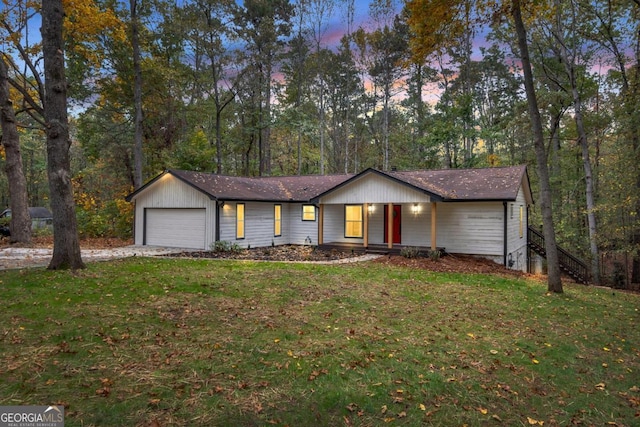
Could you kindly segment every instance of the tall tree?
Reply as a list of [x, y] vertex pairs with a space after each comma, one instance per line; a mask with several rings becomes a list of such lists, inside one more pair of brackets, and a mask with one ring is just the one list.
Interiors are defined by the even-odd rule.
[[284, 44], [284, 38], [290, 34], [290, 22], [292, 10], [292, 5], [286, 0], [245, 0], [243, 7], [239, 8], [235, 17], [236, 30], [240, 38], [245, 41], [250, 63], [249, 68], [253, 73], [248, 74], [257, 86], [254, 95], [257, 122], [256, 137], [258, 144], [259, 162], [258, 175], [271, 174], [271, 151], [270, 147], [271, 125], [272, 118], [271, 113], [272, 89], [274, 69]]
[[[548, 270], [548, 288], [550, 292], [563, 293], [553, 219], [551, 201], [551, 190], [542, 122], [537, 102], [535, 86], [532, 72], [526, 28], [522, 16], [522, 5], [520, 0], [512, 0], [504, 9], [497, 11], [492, 10], [495, 6], [495, 2], [475, 1], [475, 9], [479, 17], [486, 19], [493, 16], [494, 12], [511, 18], [516, 31], [518, 51], [518, 55], [522, 63], [525, 90], [533, 134], [538, 176], [540, 183], [540, 202], [543, 222]], [[464, 33], [467, 22], [467, 0], [410, 0], [407, 5], [410, 12], [409, 22], [414, 34], [411, 45], [416, 56], [423, 58], [447, 46], [457, 36]]]
[[[190, 102], [203, 118], [202, 127], [216, 153], [214, 161], [216, 172], [220, 174], [223, 170], [223, 111], [229, 107], [236, 97], [237, 86], [241, 80], [240, 57], [235, 54], [231, 41], [234, 36], [230, 28], [233, 13], [237, 6], [232, 0], [195, 0], [185, 5], [177, 20], [175, 16], [167, 16], [165, 20], [174, 20], [170, 29], [177, 26], [184, 35], [187, 53], [191, 53], [189, 62], [193, 71], [193, 91]], [[212, 106], [215, 114], [210, 114]], [[176, 26], [176, 20], [180, 21]]]
[[[615, 111], [620, 113], [619, 133], [623, 142], [627, 146], [634, 163], [640, 164], [640, 0], [633, 0], [634, 6], [625, 0], [614, 0], [601, 3], [584, 1], [578, 3], [582, 11], [581, 20], [588, 23], [583, 26], [582, 33], [586, 39], [594, 41], [600, 47], [606, 61], [615, 66], [615, 73], [616, 89], [614, 89], [616, 101]], [[635, 168], [635, 181], [634, 196], [631, 197], [635, 220], [631, 225], [630, 242], [633, 255], [632, 270], [632, 282], [636, 283], [640, 282], [640, 196], [640, 168]]]
[[13, 104], [9, 90], [8, 69], [4, 59], [0, 54], [0, 125], [2, 132], [1, 138], [6, 154], [6, 160], [5, 169], [9, 184], [10, 204], [11, 208], [10, 239], [11, 243], [31, 243], [31, 220], [28, 209], [28, 202], [27, 183], [25, 177], [20, 146], [20, 141]]
[[[565, 70], [569, 85], [568, 89], [573, 103], [573, 110], [583, 163], [585, 183], [586, 206], [589, 236], [589, 243], [591, 255], [591, 271], [592, 279], [596, 284], [600, 284], [599, 252], [597, 238], [596, 209], [594, 183], [594, 179], [590, 157], [590, 147], [584, 121], [583, 100], [578, 86], [577, 63], [577, 44], [581, 44], [575, 32], [577, 24], [576, 7], [573, 0], [569, 1], [570, 13], [565, 15], [559, 0], [555, 0], [555, 23], [553, 32], [559, 47], [560, 58]], [[569, 37], [565, 37], [565, 21], [571, 27]]]
[[[321, 52], [322, 46], [322, 42], [327, 32], [329, 19], [338, 1], [339, 0], [305, 0], [307, 11], [308, 9], [309, 28], [313, 38], [316, 58], [322, 58]], [[326, 111], [325, 98], [326, 94], [325, 75], [327, 71], [325, 61], [317, 61], [316, 72], [317, 81], [316, 85], [317, 89], [318, 117], [318, 129], [320, 149], [320, 175], [325, 174], [325, 151]]]
[[71, 143], [67, 107], [67, 84], [65, 74], [63, 30], [64, 9], [61, 0], [42, 0], [42, 33], [45, 83], [44, 115], [47, 138], [47, 149], [48, 163], [47, 168], [50, 191], [51, 206], [53, 215], [54, 241], [53, 255], [48, 267], [49, 269], [84, 268], [80, 251], [71, 178], [70, 151]]
[[529, 112], [534, 138], [534, 144], [537, 162], [537, 170], [540, 183], [540, 200], [543, 223], [543, 232], [545, 239], [545, 248], [548, 267], [548, 291], [562, 294], [563, 291], [552, 211], [551, 185], [550, 184], [542, 121], [536, 95], [528, 45], [526, 28], [523, 20], [520, 0], [512, 0], [510, 13], [513, 19], [524, 77], [524, 82]]
[[133, 83], [134, 109], [134, 188], [142, 187], [143, 181], [143, 126], [142, 93], [142, 74], [141, 63], [140, 40], [139, 31], [140, 33], [140, 23], [138, 9], [138, 0], [130, 0], [131, 38], [133, 71], [134, 77]]

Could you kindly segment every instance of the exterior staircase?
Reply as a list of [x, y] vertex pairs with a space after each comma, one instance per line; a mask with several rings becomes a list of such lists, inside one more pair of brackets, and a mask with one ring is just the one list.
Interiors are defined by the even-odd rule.
[[[589, 282], [589, 270], [586, 264], [581, 260], [574, 256], [564, 249], [559, 246], [557, 246], [560, 269], [579, 283], [588, 284]], [[529, 226], [528, 229], [528, 247], [533, 251], [546, 259], [545, 239], [543, 234], [541, 231]]]

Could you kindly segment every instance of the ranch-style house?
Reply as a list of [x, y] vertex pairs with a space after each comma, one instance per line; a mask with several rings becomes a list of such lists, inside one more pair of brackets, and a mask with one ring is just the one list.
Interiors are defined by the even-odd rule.
[[160, 174], [126, 198], [135, 204], [134, 234], [135, 244], [201, 249], [208, 249], [218, 240], [250, 248], [289, 244], [302, 245], [341, 245], [359, 249], [386, 248], [392, 251], [405, 247], [415, 247], [485, 257], [511, 268], [526, 271], [528, 209], [533, 200], [526, 166], [488, 168], [400, 171], [382, 171], [370, 168], [358, 174], [348, 174], [317, 176], [239, 177], [170, 169]]

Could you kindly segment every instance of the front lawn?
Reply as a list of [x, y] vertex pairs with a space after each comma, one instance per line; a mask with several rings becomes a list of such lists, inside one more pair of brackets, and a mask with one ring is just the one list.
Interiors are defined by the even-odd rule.
[[52, 272], [41, 269], [0, 272], [0, 405], [65, 404], [65, 426], [252, 426], [505, 425], [637, 425], [640, 419], [640, 296], [600, 288], [566, 285], [564, 295], [546, 295], [546, 285], [537, 281], [476, 274], [441, 273], [369, 263], [334, 266], [327, 265], [137, 258], [93, 264], [79, 272]]

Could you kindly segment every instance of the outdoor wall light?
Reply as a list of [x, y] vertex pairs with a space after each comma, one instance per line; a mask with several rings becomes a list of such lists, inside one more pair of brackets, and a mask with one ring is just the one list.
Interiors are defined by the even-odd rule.
[[412, 213], [416, 214], [417, 213], [420, 211], [420, 206], [416, 203], [412, 205], [411, 209]]
[[369, 214], [373, 213], [374, 211], [374, 206], [373, 204], [369, 204], [367, 208]]

